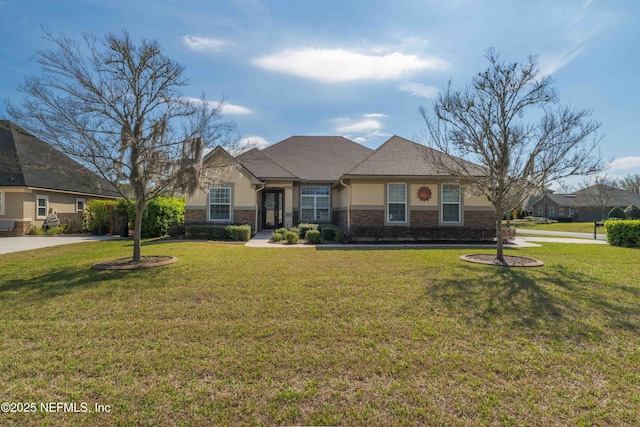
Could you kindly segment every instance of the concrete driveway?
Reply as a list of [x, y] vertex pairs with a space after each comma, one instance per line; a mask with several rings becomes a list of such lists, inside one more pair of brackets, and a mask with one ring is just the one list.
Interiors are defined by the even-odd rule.
[[74, 235], [70, 236], [34, 236], [12, 237], [4, 237], [0, 238], [0, 254], [24, 251], [67, 244], [93, 241], [119, 239], [119, 236], [109, 236]]

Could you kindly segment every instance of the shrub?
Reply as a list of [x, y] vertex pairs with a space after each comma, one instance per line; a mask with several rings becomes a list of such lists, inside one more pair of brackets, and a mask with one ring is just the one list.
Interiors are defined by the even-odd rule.
[[250, 240], [251, 236], [251, 227], [248, 225], [228, 225], [225, 229], [230, 239], [234, 241], [243, 241], [245, 242]]
[[613, 246], [630, 247], [640, 247], [640, 220], [619, 220], [615, 221], [605, 221], [605, 227], [609, 244]]
[[170, 226], [174, 224], [179, 224], [184, 222], [185, 208], [185, 198], [165, 197], [158, 197], [151, 200], [147, 206], [142, 222], [141, 233], [141, 237], [145, 238], [165, 236]]
[[609, 212], [608, 217], [609, 219], [614, 218], [622, 219], [626, 219], [626, 215], [624, 210], [623, 209], [619, 207], [615, 207]]
[[318, 230], [318, 224], [304, 223], [300, 223], [297, 227], [299, 230], [299, 234], [300, 238], [305, 239], [306, 237], [306, 233], [311, 230]]
[[323, 225], [320, 229], [322, 237], [323, 240], [328, 241], [334, 241], [335, 238], [336, 228], [338, 228], [332, 225]]
[[624, 211], [628, 220], [636, 220], [640, 219], [640, 207], [639, 207], [635, 205], [629, 205]]
[[173, 238], [180, 238], [186, 235], [186, 228], [184, 223], [179, 223], [181, 224], [174, 224], [169, 227], [167, 231], [168, 234]]
[[297, 243], [299, 239], [298, 233], [294, 231], [288, 231], [284, 236], [285, 240], [290, 244]]
[[42, 228], [38, 227], [31, 227], [28, 234], [30, 235], [39, 236], [45, 235], [45, 231]]
[[275, 232], [278, 233], [285, 235], [288, 230], [286, 228], [282, 227], [277, 229], [276, 228]]
[[344, 233], [342, 229], [338, 227], [335, 232], [335, 242], [338, 243], [342, 244], [346, 243], [346, 239]]
[[86, 224], [86, 228], [90, 231], [96, 232], [100, 234], [109, 228], [111, 220], [111, 214], [118, 202], [111, 200], [102, 200], [90, 199], [87, 203], [85, 222]]
[[308, 243], [315, 244], [321, 243], [321, 233], [319, 230], [315, 229], [308, 229], [306, 232], [305, 237]]
[[192, 224], [185, 227], [187, 238], [194, 239], [223, 240], [248, 241], [251, 236], [251, 227], [248, 225], [227, 225], [207, 224], [203, 225], [199, 224]]
[[279, 242], [283, 240], [284, 238], [284, 233], [283, 233], [276, 231], [272, 233], [271, 240], [273, 242]]

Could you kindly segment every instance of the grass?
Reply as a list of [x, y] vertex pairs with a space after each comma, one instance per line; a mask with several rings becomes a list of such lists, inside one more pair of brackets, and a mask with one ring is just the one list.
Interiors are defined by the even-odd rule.
[[[544, 230], [548, 231], [569, 232], [577, 232], [593, 234], [594, 228], [593, 222], [583, 222], [561, 223], [560, 222], [547, 224], [537, 224], [533, 222], [523, 221], [522, 222], [518, 221], [515, 225], [518, 229]], [[606, 234], [604, 227], [597, 227], [597, 234]]]
[[91, 409], [95, 404], [110, 405], [110, 413], [60, 413], [0, 414], [1, 425], [403, 425], [632, 425], [640, 418], [640, 278], [637, 273], [638, 250], [586, 245], [547, 245], [507, 252], [542, 259], [547, 265], [536, 269], [506, 269], [463, 263], [457, 258], [470, 250], [368, 250], [253, 249], [240, 245], [197, 242], [170, 242], [143, 246], [143, 255], [174, 255], [180, 261], [158, 269], [123, 272], [89, 270], [91, 264], [131, 254], [130, 242], [96, 242], [0, 256], [0, 402], [86, 402]]

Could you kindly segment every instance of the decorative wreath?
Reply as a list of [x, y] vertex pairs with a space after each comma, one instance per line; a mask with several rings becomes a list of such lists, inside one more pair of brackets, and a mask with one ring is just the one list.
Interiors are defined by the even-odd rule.
[[431, 198], [432, 194], [430, 188], [426, 186], [423, 186], [418, 189], [417, 193], [417, 197], [422, 201], [427, 201]]

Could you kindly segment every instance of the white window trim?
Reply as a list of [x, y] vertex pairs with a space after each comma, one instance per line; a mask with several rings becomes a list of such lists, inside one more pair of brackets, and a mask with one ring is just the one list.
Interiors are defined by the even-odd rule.
[[5, 213], [5, 192], [0, 190], [0, 215], [4, 215]]
[[[209, 222], [228, 223], [233, 221], [233, 189], [231, 186], [224, 185], [220, 186], [216, 186], [210, 187], [208, 194], [207, 217]], [[229, 217], [226, 219], [211, 219], [211, 207], [213, 204], [211, 200], [211, 189], [229, 189], [229, 204], [228, 202], [229, 209]], [[217, 203], [214, 205], [228, 205], [221, 203]]]
[[[36, 203], [35, 210], [36, 220], [46, 220], [48, 216], [49, 206], [49, 197], [45, 195], [36, 195]], [[44, 198], [45, 202], [45, 214], [43, 215], [39, 215], [39, 200]]]
[[[392, 182], [387, 184], [387, 190], [385, 219], [385, 223], [392, 225], [407, 224], [409, 220], [408, 215], [408, 192], [409, 188], [406, 182]], [[405, 188], [405, 198], [404, 202], [391, 202], [390, 201], [389, 193], [390, 195], [389, 186], [391, 185], [403, 185]], [[404, 203], [404, 221], [393, 221], [389, 219], [389, 207], [390, 203], [399, 204]]]
[[[331, 222], [331, 187], [326, 185], [305, 185], [300, 187], [300, 221], [314, 221]], [[313, 218], [303, 218], [302, 213], [303, 209], [312, 209], [310, 208], [303, 208], [302, 203], [303, 197], [308, 197], [313, 198], [314, 202], [313, 213]], [[328, 194], [324, 195], [310, 194], [303, 194], [303, 188], [319, 188], [317, 187], [325, 188], [329, 189]], [[318, 208], [317, 201], [319, 197], [326, 197], [328, 200], [328, 204], [327, 208]], [[328, 218], [325, 220], [318, 220], [318, 209], [327, 210], [328, 212]]]
[[[86, 209], [86, 199], [82, 198], [76, 198], [76, 203], [75, 201], [76, 207], [75, 212], [77, 213], [84, 212]], [[83, 209], [82, 211], [78, 210], [78, 203], [81, 202], [83, 203]]]
[[[440, 215], [440, 219], [442, 224], [462, 224], [462, 186], [458, 183], [443, 183], [441, 187]], [[444, 204], [455, 204], [453, 203], [444, 201], [444, 189], [445, 185], [454, 185], [458, 187], [458, 221], [445, 221], [444, 216]]]

